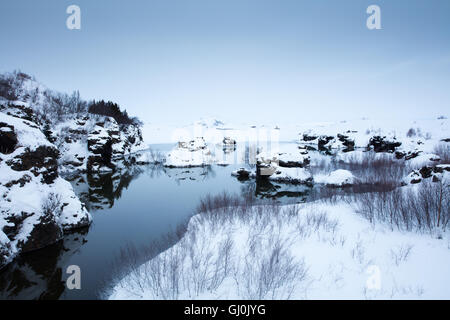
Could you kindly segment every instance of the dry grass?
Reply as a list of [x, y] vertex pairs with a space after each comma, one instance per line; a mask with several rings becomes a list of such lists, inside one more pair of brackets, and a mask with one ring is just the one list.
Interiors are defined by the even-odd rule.
[[[117, 285], [131, 292], [135, 298], [145, 293], [145, 298], [159, 299], [197, 298], [217, 291], [225, 282], [234, 287], [238, 296], [243, 299], [289, 299], [297, 284], [303, 281], [307, 275], [307, 269], [303, 261], [295, 258], [290, 251], [292, 243], [291, 236], [280, 232], [287, 226], [297, 226], [292, 222], [297, 220], [299, 207], [293, 206], [288, 210], [283, 210], [282, 206], [273, 202], [257, 203], [251, 198], [244, 198], [224, 193], [216, 196], [206, 196], [198, 206], [198, 215], [193, 217], [188, 230], [169, 237], [169, 242], [173, 244], [175, 239], [177, 245], [167, 249], [169, 246], [154, 245], [139, 250], [132, 246], [125, 247], [117, 261], [118, 271], [109, 285]], [[310, 229], [337, 228], [324, 214], [316, 218], [311, 215], [305, 218], [295, 233], [299, 236]], [[236, 244], [230, 234], [237, 224], [248, 231], [242, 242]], [[210, 235], [222, 235], [219, 241], [212, 241]]]
[[450, 164], [450, 144], [447, 142], [442, 142], [438, 144], [437, 144], [434, 149], [433, 152], [434, 154], [438, 155], [441, 160], [440, 159], [440, 164]]

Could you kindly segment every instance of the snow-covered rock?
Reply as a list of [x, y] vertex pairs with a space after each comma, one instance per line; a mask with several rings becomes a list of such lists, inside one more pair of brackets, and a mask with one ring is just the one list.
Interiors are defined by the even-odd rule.
[[193, 140], [185, 142], [186, 141], [179, 142], [177, 147], [168, 154], [164, 165], [167, 167], [195, 167], [209, 165], [214, 162], [214, 160], [211, 151], [208, 149], [204, 139], [201, 136]]
[[333, 187], [342, 187], [351, 185], [355, 183], [356, 179], [353, 174], [349, 171], [348, 170], [338, 169], [326, 175], [320, 174], [313, 177], [315, 183], [325, 184], [325, 185]]
[[0, 123], [3, 128], [8, 128], [7, 133], [13, 133], [17, 140], [16, 144], [6, 149], [0, 147], [0, 215], [0, 267], [8, 263], [19, 253], [38, 249], [58, 241], [65, 231], [90, 225], [91, 217], [84, 206], [76, 196], [69, 182], [58, 176], [58, 159], [59, 152], [53, 144], [49, 142], [38, 126], [30, 121], [14, 117], [0, 112]]
[[412, 184], [416, 184], [421, 182], [425, 179], [430, 179], [430, 177], [433, 182], [437, 182], [441, 181], [445, 183], [450, 183], [450, 164], [444, 164], [432, 166], [426, 165], [419, 169], [416, 169], [410, 172], [403, 180], [404, 185]]
[[312, 177], [310, 172], [305, 167], [309, 160], [309, 157], [302, 155], [300, 152], [296, 155], [285, 153], [277, 153], [269, 155], [262, 153], [258, 153], [256, 160], [256, 170], [251, 172], [243, 168], [232, 172], [232, 175], [244, 180], [248, 178], [265, 179], [276, 182], [295, 184], [310, 184], [312, 181]]
[[[23, 73], [16, 73], [0, 75], [1, 82], [0, 93], [0, 111], [6, 114], [32, 122], [34, 126], [40, 128], [50, 142], [54, 143], [60, 153], [58, 163], [62, 172], [94, 170], [108, 171], [114, 169], [114, 161], [121, 159], [125, 155], [147, 149], [143, 141], [141, 130], [137, 122], [124, 124], [119, 124], [114, 118], [88, 112], [88, 103], [81, 99], [78, 92], [74, 92], [71, 96], [50, 90], [32, 77]], [[0, 139], [6, 139], [7, 133], [2, 131]]]
[[309, 164], [309, 156], [300, 151], [296, 153], [270, 153], [260, 152], [256, 158], [256, 178], [265, 178], [274, 181], [279, 182], [299, 184], [300, 183], [310, 183], [312, 179], [311, 173], [304, 168]]
[[236, 145], [236, 140], [233, 139], [229, 137], [224, 137], [223, 142], [223, 146], [228, 148], [231, 147], [235, 147]]

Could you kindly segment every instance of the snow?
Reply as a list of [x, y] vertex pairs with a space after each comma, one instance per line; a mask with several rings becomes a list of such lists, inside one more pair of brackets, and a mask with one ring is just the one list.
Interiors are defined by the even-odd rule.
[[172, 151], [168, 154], [166, 159], [165, 166], [170, 167], [191, 167], [208, 165], [212, 163], [212, 158], [211, 154], [209, 150], [202, 150], [202, 149], [194, 151], [190, 151], [189, 149], [180, 148]]
[[274, 173], [268, 177], [268, 179], [275, 182], [296, 183], [304, 183], [309, 181], [312, 177], [310, 173], [307, 169], [303, 168], [286, 168], [278, 166], [272, 164], [274, 167]]
[[314, 182], [316, 183], [325, 184], [331, 186], [341, 186], [350, 185], [354, 183], [356, 179], [352, 173], [350, 171], [342, 169], [338, 169], [326, 175], [324, 174], [320, 174], [314, 175]]
[[418, 168], [427, 165], [432, 165], [436, 164], [439, 159], [440, 159], [438, 155], [431, 153], [421, 153], [416, 157], [409, 160], [409, 163], [411, 167]]
[[35, 125], [28, 121], [10, 116], [0, 112], [0, 121], [8, 124], [14, 126], [14, 131], [16, 132], [18, 141], [19, 141], [18, 147], [28, 147], [31, 151], [35, 150], [39, 146], [53, 146], [45, 137], [45, 136]]
[[[204, 136], [207, 143], [220, 143], [224, 137], [230, 137], [238, 142], [275, 140], [280, 141], [297, 141], [305, 133], [313, 134], [318, 136], [323, 135], [336, 137], [338, 133], [345, 135], [355, 141], [355, 147], [366, 147], [371, 137], [375, 135], [385, 136], [389, 138], [395, 137], [403, 143], [400, 149], [411, 150], [417, 147], [425, 152], [431, 152], [437, 142], [450, 136], [449, 120], [433, 118], [425, 119], [411, 119], [407, 118], [399, 119], [382, 117], [384, 118], [368, 118], [348, 119], [340, 121], [318, 122], [303, 122], [299, 121], [282, 123], [269, 123], [258, 125], [252, 123], [235, 121], [231, 123], [215, 118], [206, 120], [201, 120], [188, 125], [184, 125], [165, 123], [145, 123], [143, 129], [144, 140], [148, 144], [179, 142], [181, 136], [187, 139], [192, 139], [197, 136]], [[342, 143], [336, 138], [332, 144], [332, 148], [343, 148]], [[412, 127], [417, 134], [408, 138], [407, 133]], [[214, 121], [220, 121], [222, 125], [214, 126]]]
[[198, 137], [193, 140], [189, 141], [182, 141], [178, 142], [178, 146], [167, 155], [166, 159], [165, 166], [170, 167], [192, 167], [203, 166], [211, 164], [214, 160], [213, 156], [210, 150], [208, 149], [204, 139], [202, 137]]
[[[56, 178], [51, 184], [42, 183], [40, 174], [36, 176], [31, 170], [19, 171], [12, 170], [8, 164], [14, 157], [28, 151], [26, 149], [34, 150], [41, 146], [54, 147], [45, 137], [43, 133], [31, 123], [5, 114], [0, 112], [0, 121], [13, 126], [18, 138], [18, 146], [12, 154], [2, 154], [0, 164], [0, 204], [0, 239], [1, 247], [9, 247], [9, 260], [20, 252], [19, 243], [27, 240], [34, 227], [38, 224], [43, 214], [43, 205], [51, 194], [59, 197], [63, 208], [59, 213], [54, 213], [57, 224], [65, 231], [89, 223], [92, 219], [90, 215], [75, 194], [70, 183], [60, 177]], [[18, 233], [13, 239], [9, 239], [3, 231], [3, 227], [7, 225], [7, 219], [16, 216], [21, 216], [23, 212], [31, 215], [23, 221]]]
[[[236, 215], [219, 223], [211, 219], [197, 215], [191, 219], [186, 234], [175, 246], [160, 254], [156, 259], [169, 262], [171, 256], [180, 255], [191, 248], [199, 254], [197, 261], [212, 261], [210, 265], [199, 265], [198, 268], [210, 275], [214, 274], [214, 262], [218, 252], [225, 239], [230, 239], [233, 244], [228, 262], [233, 271], [222, 280], [218, 286], [211, 290], [205, 288], [199, 292], [188, 290], [186, 283], [180, 284], [178, 299], [245, 299], [249, 298], [300, 299], [448, 299], [450, 294], [448, 287], [450, 279], [448, 272], [450, 261], [449, 239], [447, 233], [443, 239], [437, 239], [428, 234], [394, 231], [383, 225], [372, 225], [365, 219], [357, 215], [349, 204], [340, 202], [335, 205], [316, 203], [304, 204], [296, 215], [289, 214], [291, 206], [286, 206], [278, 217], [270, 217], [255, 208], [255, 214], [243, 218]], [[297, 277], [277, 288], [275, 295], [257, 296], [249, 297], [245, 286], [252, 274], [241, 271], [258, 269], [259, 254], [263, 256], [274, 241], [287, 244], [288, 252], [298, 266], [304, 263], [306, 274], [304, 278]], [[135, 272], [126, 276], [115, 285], [109, 299], [160, 299], [144, 281], [138, 283]], [[186, 258], [181, 258], [178, 271], [184, 275], [181, 280], [193, 280], [188, 276], [196, 268], [188, 253]], [[142, 278], [151, 271], [151, 260], [138, 268]], [[246, 260], [251, 246], [260, 251], [254, 260]]]

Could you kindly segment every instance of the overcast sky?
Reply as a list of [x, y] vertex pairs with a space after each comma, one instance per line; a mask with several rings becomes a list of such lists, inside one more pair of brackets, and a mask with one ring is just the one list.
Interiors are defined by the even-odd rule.
[[[448, 114], [450, 100], [450, 1], [446, 0], [341, 0], [269, 0], [70, 0], [1, 0], [0, 5], [0, 72], [19, 69], [34, 76], [50, 88], [68, 92], [78, 89], [85, 99], [111, 99], [147, 122], [188, 123], [205, 116], [212, 116], [229, 121], [235, 119], [254, 123], [344, 119], [360, 117], [435, 117], [440, 114]], [[382, 30], [368, 30], [366, 26], [366, 8], [372, 4], [380, 5]], [[66, 25], [66, 9], [71, 3], [81, 7], [81, 30], [67, 30]]]

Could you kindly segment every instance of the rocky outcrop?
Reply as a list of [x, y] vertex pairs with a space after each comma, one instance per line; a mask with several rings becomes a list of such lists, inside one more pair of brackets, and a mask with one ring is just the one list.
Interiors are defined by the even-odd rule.
[[445, 181], [450, 182], [450, 164], [440, 164], [442, 165], [428, 166], [429, 165], [424, 166], [419, 169], [414, 170], [404, 178], [403, 185], [412, 184], [416, 184], [422, 182], [423, 180], [430, 179], [434, 182]]
[[84, 206], [78, 199], [74, 193], [70, 183], [61, 178], [58, 171], [58, 158], [60, 154], [56, 147], [47, 140], [38, 125], [22, 118], [13, 116], [0, 112], [0, 121], [8, 134], [8, 141], [15, 140], [15, 143], [9, 143], [7, 148], [0, 149], [0, 192], [1, 196], [0, 201], [0, 267], [4, 266], [20, 253], [33, 251], [57, 242], [62, 238], [64, 232], [89, 225], [91, 221], [91, 217]]
[[228, 137], [224, 137], [223, 142], [222, 140], [223, 146], [223, 151], [226, 155], [227, 154], [234, 152], [236, 150], [237, 144], [236, 140], [233, 139]]
[[419, 156], [422, 152], [423, 151], [418, 150], [412, 151], [397, 151], [399, 150], [395, 151], [395, 155], [396, 159], [401, 159], [410, 160], [415, 158]]
[[56, 143], [59, 147], [61, 154], [59, 165], [64, 172], [80, 171], [81, 172], [92, 172], [101, 171], [103, 172], [114, 171], [118, 163], [124, 160], [125, 157], [133, 153], [146, 149], [139, 126], [131, 125], [119, 125], [113, 118], [102, 116], [85, 115], [65, 122], [59, 125], [56, 131], [61, 132], [57, 137]]
[[249, 178], [255, 178], [257, 181], [268, 180], [276, 182], [292, 184], [304, 184], [308, 185], [312, 183], [312, 176], [306, 169], [306, 167], [309, 163], [309, 157], [305, 149], [300, 149], [299, 152], [294, 154], [290, 153], [282, 153], [266, 154], [262, 152], [259, 153], [256, 158], [256, 167], [254, 172], [251, 172], [243, 168], [233, 172], [232, 175], [237, 177], [240, 180], [245, 180]]
[[250, 177], [251, 172], [247, 170], [244, 168], [240, 168], [240, 169], [236, 171], [233, 175], [234, 175], [239, 179], [237, 180], [243, 181], [248, 180]]
[[1, 122], [0, 123], [0, 152], [7, 154], [13, 152], [17, 144], [17, 137], [14, 131], [14, 127], [5, 123]]
[[165, 162], [164, 166], [171, 168], [181, 167], [187, 168], [192, 167], [196, 167], [207, 166], [214, 162], [214, 160], [211, 152], [208, 148], [206, 143], [203, 137], [198, 137], [193, 140], [189, 141], [182, 141], [178, 142], [178, 146], [168, 154]]
[[318, 146], [319, 150], [329, 149], [331, 148], [331, 144], [334, 140], [335, 138], [332, 136], [323, 135], [318, 138]]
[[343, 152], [347, 152], [355, 150], [355, 140], [352, 135], [358, 132], [356, 131], [348, 130], [344, 133], [337, 133], [336, 135], [322, 134], [317, 134], [309, 132], [301, 134], [299, 142], [301, 146], [314, 151], [317, 150], [330, 154], [332, 149], [342, 149]]
[[393, 138], [390, 140], [385, 136], [373, 136], [369, 141], [368, 145], [368, 149], [372, 149], [376, 152], [391, 152], [389, 153], [395, 152], [396, 148], [401, 146], [402, 143]]
[[348, 135], [341, 134], [337, 134], [337, 137], [338, 139], [342, 144], [345, 148], [344, 148], [343, 152], [349, 152], [354, 150], [355, 148], [355, 140], [350, 138], [350, 136]]
[[7, 162], [11, 169], [17, 171], [30, 171], [36, 177], [41, 176], [41, 182], [44, 183], [49, 184], [53, 183], [58, 176], [58, 163], [57, 161], [59, 154], [58, 150], [52, 146], [39, 146], [34, 150], [30, 149], [30, 147], [25, 148], [19, 153], [9, 160]]

